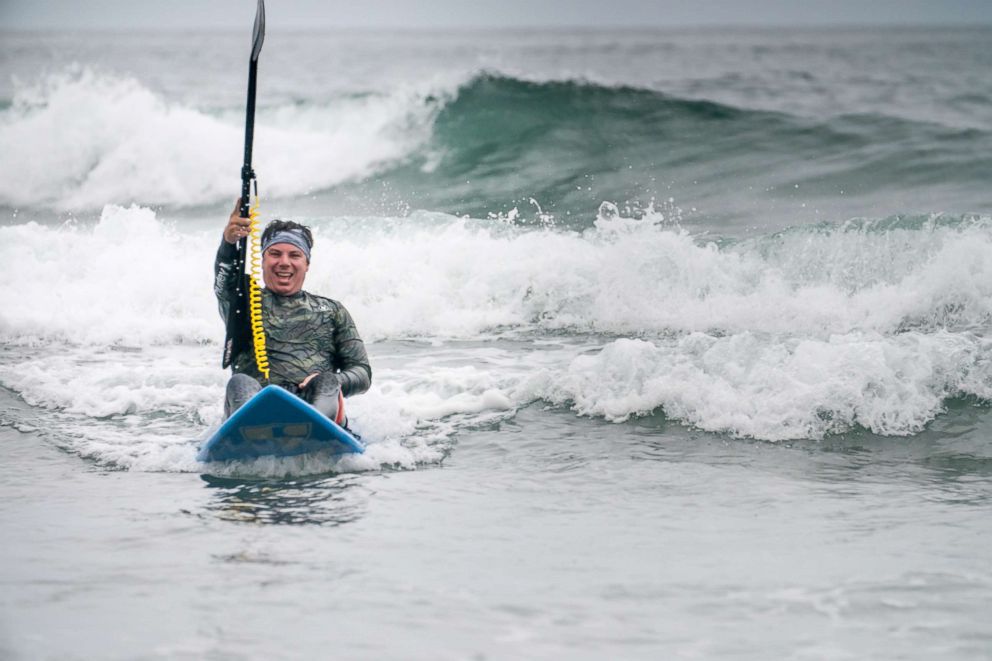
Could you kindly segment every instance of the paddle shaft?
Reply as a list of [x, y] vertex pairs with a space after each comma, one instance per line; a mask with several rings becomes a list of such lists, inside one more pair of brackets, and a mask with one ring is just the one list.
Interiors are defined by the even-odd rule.
[[[249, 217], [249, 204], [251, 182], [256, 178], [252, 167], [253, 137], [254, 127], [256, 91], [257, 81], [257, 60], [251, 60], [249, 66], [249, 73], [246, 110], [244, 161], [241, 173], [242, 186], [241, 190], [240, 211], [241, 217], [245, 218]], [[245, 244], [245, 239], [241, 239], [241, 246]]]
[[[258, 0], [258, 4], [253, 31], [253, 44], [249, 64], [249, 73], [246, 108], [244, 160], [241, 172], [242, 187], [238, 214], [243, 218], [249, 218], [251, 183], [256, 179], [252, 166], [252, 159], [257, 77], [257, 62], [264, 38], [265, 17], [264, 0]], [[238, 252], [235, 267], [238, 279], [235, 299], [228, 316], [222, 366], [227, 368], [241, 351], [251, 349], [251, 336], [248, 321], [248, 292], [244, 274], [247, 257], [247, 238], [243, 238], [238, 241]]]

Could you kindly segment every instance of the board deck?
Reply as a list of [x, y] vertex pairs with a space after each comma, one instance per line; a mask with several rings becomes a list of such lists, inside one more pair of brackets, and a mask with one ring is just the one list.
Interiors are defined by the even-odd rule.
[[203, 462], [239, 460], [248, 460], [264, 456], [290, 456], [328, 450], [331, 454], [364, 453], [364, 445], [347, 431], [329, 419], [308, 403], [280, 387], [269, 385], [260, 391], [226, 420], [200, 450], [196, 460]]

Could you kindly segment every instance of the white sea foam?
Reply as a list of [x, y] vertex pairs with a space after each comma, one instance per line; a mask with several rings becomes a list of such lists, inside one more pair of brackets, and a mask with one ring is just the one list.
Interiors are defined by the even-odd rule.
[[[168, 102], [137, 81], [82, 70], [48, 77], [36, 85], [20, 89], [9, 107], [0, 116], [0, 205], [56, 208], [62, 210], [97, 209], [108, 202], [189, 206], [229, 199], [236, 188], [238, 172], [231, 169], [232, 156], [242, 153], [244, 113], [216, 113]], [[425, 138], [433, 108], [419, 91], [401, 87], [387, 94], [358, 98], [343, 98], [325, 106], [257, 108], [254, 167], [264, 180], [266, 194], [278, 196], [305, 193], [366, 175], [377, 165], [402, 158]]]
[[0, 228], [0, 261], [4, 266], [0, 274], [3, 284], [0, 301], [0, 330], [6, 342], [30, 343], [56, 338], [78, 344], [133, 347], [158, 343], [211, 341], [218, 337], [216, 304], [200, 291], [209, 281], [214, 240], [201, 236], [182, 235], [157, 220], [153, 212], [145, 208], [107, 206], [94, 228], [82, 228], [72, 223], [53, 230], [33, 223]]
[[[881, 434], [913, 434], [938, 415], [949, 396], [992, 400], [992, 242], [989, 218], [934, 219], [821, 227], [725, 245], [701, 241], [655, 214], [642, 220], [602, 219], [588, 232], [515, 228], [504, 223], [419, 213], [407, 219], [332, 219], [320, 221], [308, 289], [345, 301], [370, 345], [376, 386], [348, 405], [357, 430], [371, 442], [368, 454], [336, 464], [277, 463], [238, 469], [268, 473], [414, 466], [442, 458], [460, 429], [512, 415], [516, 408], [538, 399], [615, 421], [656, 411], [702, 429], [766, 439], [815, 438], [860, 426]], [[146, 208], [107, 206], [94, 226], [71, 224], [56, 228], [30, 224], [0, 227], [0, 335], [8, 349], [0, 358], [0, 384], [18, 393], [29, 404], [56, 412], [48, 423], [72, 450], [116, 465], [153, 470], [196, 470], [196, 443], [218, 422], [225, 375], [218, 362], [223, 331], [211, 289], [211, 266], [222, 219], [208, 229], [181, 231]]]
[[748, 332], [719, 338], [696, 332], [668, 344], [621, 338], [594, 355], [576, 357], [565, 370], [538, 374], [527, 386], [536, 397], [573, 407], [579, 414], [601, 416], [620, 423], [631, 416], [662, 410], [670, 417], [704, 429], [769, 440], [817, 438], [859, 426], [884, 435], [907, 435], [921, 431], [942, 409], [945, 398], [972, 395], [989, 401], [992, 393], [992, 340], [943, 331], [930, 335], [913, 332], [887, 337], [872, 333], [849, 333], [824, 339], [762, 338]]
[[987, 217], [955, 226], [929, 222], [918, 228], [875, 231], [870, 227], [840, 227], [831, 232], [808, 233], [724, 247], [698, 240], [676, 226], [659, 225], [652, 215], [640, 221], [600, 221], [590, 232], [522, 231], [450, 217], [439, 223], [439, 214], [418, 214], [388, 231], [334, 232], [331, 260], [316, 259], [310, 276], [316, 290], [341, 291], [372, 334], [393, 337], [408, 335], [471, 337], [494, 327], [517, 327], [619, 334], [686, 332], [709, 329], [818, 336], [867, 330], [888, 333], [914, 326], [972, 328], [987, 325], [992, 317], [992, 241]]

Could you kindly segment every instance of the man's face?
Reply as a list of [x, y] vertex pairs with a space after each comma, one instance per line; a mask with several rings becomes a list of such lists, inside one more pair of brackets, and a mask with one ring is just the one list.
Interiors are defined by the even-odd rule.
[[293, 295], [301, 290], [309, 267], [305, 254], [297, 247], [288, 243], [277, 243], [269, 247], [263, 254], [263, 278], [266, 288], [275, 293], [284, 296]]

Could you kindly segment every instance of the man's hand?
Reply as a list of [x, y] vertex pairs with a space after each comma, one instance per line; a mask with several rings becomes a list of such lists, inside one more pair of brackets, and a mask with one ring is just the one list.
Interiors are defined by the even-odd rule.
[[305, 389], [307, 385], [311, 382], [311, 380], [320, 374], [320, 372], [316, 372], [307, 376], [298, 386], [301, 391]]
[[247, 236], [249, 232], [250, 219], [240, 217], [240, 197], [236, 202], [223, 235], [226, 242], [230, 244], [236, 244], [238, 240]]

